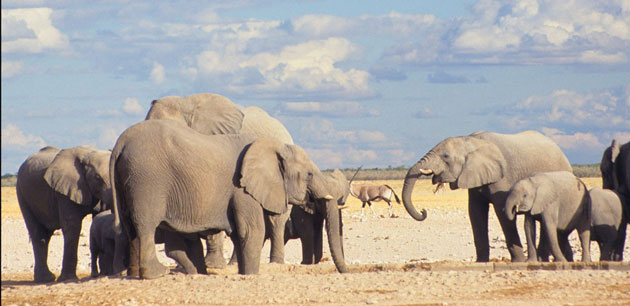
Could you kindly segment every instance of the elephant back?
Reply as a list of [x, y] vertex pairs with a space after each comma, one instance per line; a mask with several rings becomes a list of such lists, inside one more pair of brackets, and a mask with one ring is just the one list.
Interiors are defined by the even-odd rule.
[[277, 119], [272, 117], [262, 109], [251, 105], [243, 110], [244, 116], [242, 127], [240, 131], [243, 134], [248, 134], [252, 135], [256, 138], [269, 137], [279, 140], [286, 144], [294, 144], [292, 137], [284, 125]]

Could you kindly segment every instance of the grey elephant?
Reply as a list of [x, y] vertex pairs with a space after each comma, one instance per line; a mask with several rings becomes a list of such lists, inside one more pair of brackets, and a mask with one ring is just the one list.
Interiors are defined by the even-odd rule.
[[[156, 258], [153, 236], [157, 228], [184, 233], [215, 233], [219, 231], [233, 232], [238, 259], [239, 274], [258, 274], [264, 234], [264, 214], [282, 214], [288, 210], [288, 204], [304, 205], [309, 198], [333, 200], [326, 189], [323, 174], [299, 146], [284, 144], [277, 140], [269, 138], [255, 139], [247, 135], [205, 135], [192, 130], [187, 125], [171, 120], [147, 120], [130, 127], [119, 137], [113, 150], [110, 162], [110, 177], [114, 199], [114, 211], [130, 238], [130, 263], [128, 275], [149, 279], [158, 277], [166, 273], [166, 269]], [[340, 232], [331, 230], [331, 246], [333, 259], [339, 272], [348, 271], [341, 252]], [[339, 220], [333, 216], [331, 228], [338, 228]]]
[[64, 249], [62, 269], [57, 281], [76, 280], [77, 251], [83, 218], [89, 214], [95, 214], [111, 206], [111, 191], [108, 175], [110, 152], [98, 150], [92, 147], [82, 146], [62, 150], [50, 146], [42, 149], [27, 158], [18, 170], [16, 189], [18, 202], [32, 243], [35, 263], [34, 268], [34, 282], [49, 282], [55, 280], [55, 275], [50, 271], [47, 261], [48, 246], [53, 232], [58, 229], [62, 230], [64, 241]]
[[589, 192], [591, 199], [591, 217], [592, 219], [590, 236], [592, 241], [597, 241], [600, 249], [600, 261], [607, 260], [622, 261], [626, 235], [627, 222], [623, 213], [622, 201], [616, 192], [608, 189], [604, 189], [596, 187], [591, 189]]
[[600, 169], [602, 174], [603, 188], [612, 190], [618, 193], [622, 199], [627, 222], [630, 222], [630, 142], [620, 145], [617, 140], [613, 140], [610, 146], [604, 151], [600, 165]]
[[556, 261], [566, 262], [567, 258], [572, 261], [572, 251], [567, 237], [573, 230], [577, 230], [582, 246], [582, 261], [590, 262], [591, 199], [585, 184], [569, 171], [555, 171], [538, 173], [517, 182], [509, 191], [505, 206], [505, 214], [508, 220], [515, 220], [516, 214], [521, 213], [525, 214], [524, 226], [528, 245], [528, 261], [537, 261], [535, 225], [535, 220], [539, 221], [547, 236], [546, 242]]
[[[343, 226], [341, 210], [335, 207], [329, 207], [326, 205], [333, 205], [344, 206], [350, 192], [350, 183], [343, 173], [336, 168], [333, 172], [325, 174], [330, 193], [336, 201], [323, 201], [321, 200], [311, 201], [305, 206], [298, 206], [294, 205], [291, 210], [290, 217], [286, 224], [284, 235], [285, 244], [291, 239], [300, 239], [302, 246], [302, 264], [316, 264], [321, 261], [323, 254], [323, 233], [324, 221], [328, 219], [329, 214], [337, 212], [339, 220], [339, 232], [341, 237], [343, 237]], [[326, 222], [328, 235], [330, 238], [330, 222]], [[341, 245], [343, 250], [343, 242]]]
[[[152, 101], [151, 106], [145, 120], [160, 119], [169, 119], [184, 123], [192, 129], [206, 135], [231, 134], [247, 134], [256, 138], [267, 137], [275, 138], [286, 144], [293, 144], [293, 140], [289, 132], [281, 122], [270, 116], [263, 110], [257, 107], [240, 108], [227, 98], [217, 94], [201, 93], [185, 97], [169, 96]], [[288, 211], [284, 214], [266, 216], [266, 225], [272, 229], [266, 233], [272, 244], [270, 251], [270, 262], [284, 263], [284, 248], [283, 237], [285, 224], [289, 216]], [[222, 234], [216, 237], [208, 235], [206, 242], [208, 252], [205, 259], [208, 267], [221, 267], [225, 265], [225, 260], [222, 253]]]
[[410, 198], [416, 181], [421, 175], [432, 175], [432, 184], [439, 184], [438, 188], [447, 182], [451, 189], [468, 189], [468, 211], [473, 233], [476, 252], [476, 261], [481, 262], [489, 262], [488, 220], [489, 204], [492, 203], [506, 240], [507, 246], [513, 262], [526, 261], [515, 222], [508, 220], [503, 212], [508, 191], [514, 183], [537, 172], [554, 171], [572, 171], [571, 165], [559, 147], [550, 139], [535, 131], [527, 131], [516, 134], [502, 134], [487, 132], [477, 132], [467, 136], [448, 138], [442, 141], [411, 167], [405, 177], [402, 194], [403, 203], [408, 213], [416, 220], [421, 221], [427, 217], [426, 210], [418, 212]]
[[[119, 237], [123, 234], [114, 232], [114, 216], [110, 210], [106, 210], [93, 217], [90, 229], [90, 242], [91, 264], [91, 276], [93, 277], [111, 275], [115, 274], [113, 267], [116, 241], [127, 241], [123, 237]], [[125, 258], [126, 266], [128, 263], [128, 258]]]

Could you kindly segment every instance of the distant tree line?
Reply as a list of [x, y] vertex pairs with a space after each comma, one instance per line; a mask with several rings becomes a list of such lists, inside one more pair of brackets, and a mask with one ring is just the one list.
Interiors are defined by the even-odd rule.
[[[362, 168], [356, 176], [354, 180], [403, 180], [409, 168], [405, 166], [399, 166], [395, 167], [389, 166], [386, 168]], [[581, 165], [572, 165], [574, 174], [578, 177], [600, 177], [601, 175], [599, 164], [583, 164]], [[15, 186], [16, 180], [17, 182], [16, 174], [10, 174], [8, 173], [1, 176], [1, 187], [11, 186]], [[345, 168], [341, 170], [349, 180], [356, 172], [357, 168]], [[327, 169], [323, 172], [330, 172], [333, 170]], [[425, 176], [422, 178], [430, 178]]]

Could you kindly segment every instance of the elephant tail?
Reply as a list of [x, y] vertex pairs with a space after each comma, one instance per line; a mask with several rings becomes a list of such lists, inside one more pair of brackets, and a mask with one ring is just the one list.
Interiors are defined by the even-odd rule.
[[394, 196], [397, 203], [400, 204], [401, 204], [401, 202], [398, 196], [395, 192], [393, 188], [390, 186], [386, 184], [383, 186], [385, 186], [389, 189], [390, 189]]
[[113, 150], [111, 154], [109, 168], [110, 181], [112, 193], [112, 211], [114, 216], [114, 220], [113, 229], [116, 234], [121, 234], [122, 230], [120, 220], [119, 205], [120, 199], [118, 195], [116, 180], [115, 181], [116, 173], [115, 168], [117, 160], [122, 150], [121, 146], [116, 145]]

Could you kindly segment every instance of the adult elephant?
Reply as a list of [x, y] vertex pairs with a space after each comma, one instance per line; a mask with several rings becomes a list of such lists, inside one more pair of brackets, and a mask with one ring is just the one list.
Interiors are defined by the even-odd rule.
[[619, 194], [624, 202], [625, 210], [630, 209], [630, 142], [620, 145], [617, 140], [613, 140], [610, 146], [604, 151], [600, 165], [600, 169], [602, 174], [603, 188], [615, 191]]
[[[286, 144], [294, 144], [291, 135], [283, 124], [278, 120], [270, 116], [263, 110], [257, 107], [240, 108], [227, 98], [219, 94], [201, 93], [185, 97], [169, 96], [152, 101], [151, 106], [145, 120], [160, 119], [169, 119], [184, 123], [192, 129], [206, 135], [231, 134], [247, 134], [256, 138], [269, 137], [279, 140]], [[270, 262], [277, 263], [284, 263], [284, 244], [283, 239], [285, 224], [289, 216], [288, 210], [285, 214], [270, 215], [266, 217], [267, 226], [271, 229], [267, 233], [271, 241]], [[208, 252], [205, 259], [207, 265], [211, 267], [220, 267], [226, 265], [222, 252], [223, 235], [219, 233], [208, 236], [206, 243]]]
[[109, 182], [109, 166], [110, 152], [98, 150], [92, 147], [80, 146], [62, 150], [48, 146], [29, 156], [19, 169], [17, 177], [16, 189], [19, 205], [32, 243], [35, 263], [34, 268], [34, 282], [50, 282], [55, 280], [55, 275], [50, 271], [47, 261], [48, 246], [53, 232], [58, 229], [63, 230], [64, 248], [62, 268], [58, 281], [76, 280], [77, 251], [83, 218], [88, 214], [96, 214], [111, 205], [111, 188]]
[[518, 233], [515, 220], [509, 221], [503, 212], [508, 192], [514, 183], [537, 172], [560, 171], [572, 171], [571, 165], [559, 147], [550, 139], [535, 131], [527, 131], [516, 134], [502, 134], [487, 132], [477, 132], [467, 136], [448, 138], [439, 143], [409, 169], [404, 181], [402, 196], [405, 208], [414, 219], [421, 221], [427, 217], [426, 210], [419, 213], [412, 203], [411, 196], [415, 182], [421, 175], [432, 175], [432, 183], [441, 185], [448, 183], [451, 189], [468, 188], [468, 211], [474, 237], [477, 262], [489, 262], [488, 220], [489, 204], [492, 203], [506, 240], [512, 261], [517, 262], [526, 261]]
[[[264, 233], [264, 214], [282, 214], [288, 210], [288, 204], [303, 205], [311, 198], [332, 201], [333, 197], [328, 194], [322, 174], [299, 146], [284, 144], [277, 140], [269, 138], [255, 139], [248, 135], [204, 135], [193, 131], [185, 125], [171, 120], [147, 120], [130, 127], [119, 137], [113, 150], [110, 165], [110, 176], [114, 198], [114, 210], [130, 238], [130, 266], [127, 275], [137, 275], [143, 278], [156, 278], [166, 273], [166, 268], [157, 260], [154, 243], [154, 232], [158, 228], [184, 233], [212, 232], [223, 231], [235, 234], [239, 274], [258, 274]], [[347, 272], [341, 248], [340, 233], [332, 230], [332, 255], [339, 272]]]

